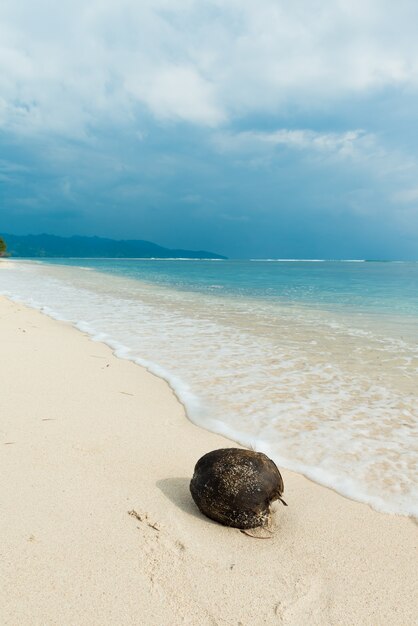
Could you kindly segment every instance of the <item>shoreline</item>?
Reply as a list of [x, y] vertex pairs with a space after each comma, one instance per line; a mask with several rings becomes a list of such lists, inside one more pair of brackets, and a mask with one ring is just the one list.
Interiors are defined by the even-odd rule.
[[[117, 358], [109, 347], [92, 339], [66, 322], [60, 322], [22, 304], [0, 297], [0, 332], [2, 344], [3, 416], [0, 422], [1, 475], [10, 479], [2, 481], [1, 498], [6, 510], [1, 526], [2, 546], [0, 614], [2, 624], [65, 623], [102, 624], [295, 624], [414, 624], [418, 609], [415, 591], [416, 523], [410, 518], [379, 513], [289, 470], [282, 470], [288, 509], [275, 505], [273, 537], [261, 542], [209, 521], [197, 511], [187, 488], [197, 459], [210, 449], [235, 446], [232, 442], [191, 423], [167, 382], [131, 361]], [[127, 514], [134, 509], [142, 520]]]
[[[304, 445], [301, 439], [299, 429], [296, 433], [297, 437], [289, 438], [289, 444], [294, 446], [293, 450], [284, 443], [281, 447], [279, 442], [286, 436], [286, 423], [289, 427], [289, 432], [293, 432], [292, 420], [310, 419], [309, 415], [292, 414], [291, 420], [287, 420], [286, 412], [280, 411], [280, 405], [277, 406], [279, 415], [286, 421], [281, 428], [281, 433], [276, 433], [277, 440], [263, 437], [261, 432], [257, 433], [257, 429], [251, 430], [252, 424], [247, 424], [241, 429], [241, 415], [234, 415], [234, 402], [240, 402], [240, 398], [234, 392], [234, 388], [224, 389], [220, 386], [221, 405], [227, 411], [217, 412], [217, 396], [204, 395], [206, 381], [212, 377], [213, 363], [208, 365], [206, 371], [197, 364], [193, 371], [190, 367], [182, 368], [182, 359], [177, 364], [178, 350], [168, 354], [165, 348], [167, 344], [165, 332], [161, 332], [159, 311], [164, 309], [165, 303], [150, 315], [141, 320], [143, 328], [149, 328], [149, 333], [144, 333], [140, 344], [138, 344], [138, 333], [133, 332], [125, 338], [120, 332], [123, 326], [106, 328], [106, 323], [96, 325], [88, 307], [80, 308], [68, 306], [61, 308], [59, 298], [54, 300], [54, 292], [43, 294], [43, 284], [37, 282], [35, 276], [35, 282], [44, 297], [34, 302], [37, 290], [33, 283], [26, 281], [26, 287], [20, 297], [13, 297], [14, 289], [14, 283], [9, 281], [9, 289], [4, 292], [10, 299], [38, 310], [54, 319], [61, 321], [70, 321], [75, 328], [88, 335], [95, 341], [101, 341], [110, 347], [115, 355], [119, 358], [128, 359], [160, 377], [166, 381], [185, 408], [188, 419], [201, 428], [217, 433], [238, 444], [263, 451], [279, 465], [304, 476], [315, 483], [337, 492], [347, 498], [370, 506], [379, 512], [408, 516], [417, 516], [417, 512], [411, 504], [418, 501], [412, 495], [408, 496], [403, 492], [396, 492], [396, 485], [404, 479], [404, 475], [398, 473], [394, 466], [393, 459], [386, 471], [377, 478], [378, 488], [372, 484], [370, 490], [367, 481], [362, 479], [367, 472], [367, 460], [371, 461], [370, 448], [366, 446], [358, 464], [359, 457], [351, 454], [351, 461], [347, 456], [345, 460], [342, 453], [333, 460], [333, 452], [334, 446], [329, 444], [328, 438], [323, 433], [319, 448], [315, 453], [315, 446]], [[405, 395], [408, 391], [395, 384], [392, 388], [397, 390], [392, 399], [395, 403], [400, 401], [402, 406], [395, 405], [388, 417], [396, 424], [400, 413], [404, 407], [403, 402]], [[148, 285], [129, 276], [119, 277], [99, 270], [93, 272], [95, 277], [93, 282], [105, 276], [111, 280], [121, 280], [130, 282], [134, 292], [138, 283], [144, 285]], [[393, 406], [387, 396], [380, 394], [380, 414], [376, 415], [376, 405], [374, 409], [374, 419], [383, 419], [386, 415], [385, 411], [387, 406]], [[381, 441], [377, 439], [383, 449], [374, 459], [374, 463], [383, 467], [387, 461], [386, 448], [386, 440]], [[284, 401], [291, 399], [299, 391], [296, 383], [293, 387], [290, 379], [290, 388], [286, 384], [282, 386], [281, 394], [285, 393]], [[399, 449], [399, 436], [394, 432], [394, 439], [386, 438], [398, 444], [397, 454], [401, 455], [400, 460], [404, 460], [405, 441]], [[354, 430], [351, 434], [346, 432], [339, 440], [344, 449], [345, 442], [355, 439], [357, 435]], [[331, 456], [331, 465], [326, 469], [322, 462], [324, 454]], [[247, 389], [251, 389], [255, 382], [253, 378], [247, 378]], [[232, 370], [237, 372], [240, 365], [232, 353], [233, 365], [238, 369]], [[94, 299], [90, 310], [100, 316], [101, 312], [95, 308]], [[118, 303], [114, 301], [109, 311], [118, 311]], [[203, 373], [196, 381], [193, 374], [201, 369]], [[228, 346], [229, 338], [222, 337], [222, 346]], [[371, 381], [378, 385], [381, 378], [381, 373], [379, 369], [379, 376]], [[327, 420], [335, 421], [335, 414], [326, 414]], [[326, 405], [316, 406], [316, 414], [319, 414]], [[331, 438], [338, 440], [338, 433], [331, 430]], [[24, 265], [32, 266], [32, 260], [22, 260]], [[175, 346], [176, 342], [176, 337], [171, 337], [169, 344]], [[12, 268], [16, 261], [7, 261], [6, 266]], [[227, 410], [232, 406], [232, 424]], [[252, 395], [251, 400], [253, 404], [257, 405], [258, 399]], [[270, 389], [275, 388], [275, 381], [270, 379]], [[367, 410], [373, 415], [373, 401]], [[92, 268], [78, 266], [72, 269], [79, 270]], [[338, 415], [344, 422], [345, 411]], [[73, 297], [74, 301], [78, 302], [78, 294], [74, 293]], [[406, 475], [406, 480], [414, 480], [413, 476]], [[261, 361], [266, 356], [262, 353], [258, 355]], [[393, 485], [386, 492], [385, 484]], [[377, 373], [376, 363], [371, 363], [373, 371], [373, 367]], [[363, 372], [359, 371], [359, 376], [362, 381]], [[263, 415], [258, 414], [257, 418], [263, 420]], [[372, 428], [374, 424], [369, 422], [368, 429]], [[361, 411], [364, 407], [360, 404], [357, 408]], [[370, 390], [366, 388], [362, 391], [367, 394]], [[125, 317], [121, 309], [121, 321]], [[180, 344], [180, 350], [188, 347]], [[318, 426], [313, 418], [314, 429]], [[194, 390], [190, 388], [190, 384], [195, 384]], [[48, 264], [44, 264], [44, 269], [48, 270]], [[59, 265], [64, 270], [67, 265]], [[366, 470], [361, 468], [366, 462]], [[405, 382], [397, 380], [398, 385]], [[177, 338], [182, 342], [181, 334]], [[410, 455], [413, 463], [413, 451]], [[224, 419], [224, 412], [229, 419]], [[338, 372], [338, 355], [336, 364]], [[337, 384], [341, 384], [341, 380], [337, 380]], [[348, 445], [348, 455], [350, 455], [350, 449]], [[359, 394], [357, 386], [355, 392]], [[35, 265], [35, 274], [38, 273]], [[348, 393], [353, 391], [348, 388]], [[125, 322], [129, 323], [129, 317]], [[386, 388], [382, 382], [382, 388]], [[327, 390], [323, 390], [326, 396]], [[270, 446], [269, 441], [274, 442]], [[336, 406], [337, 412], [340, 407]], [[117, 284], [112, 286], [118, 288]], [[137, 313], [141, 315], [140, 309]], [[237, 389], [243, 387], [238, 385]], [[208, 405], [212, 410], [208, 410]], [[322, 422], [319, 427], [323, 427]], [[202, 395], [204, 400], [202, 404]]]

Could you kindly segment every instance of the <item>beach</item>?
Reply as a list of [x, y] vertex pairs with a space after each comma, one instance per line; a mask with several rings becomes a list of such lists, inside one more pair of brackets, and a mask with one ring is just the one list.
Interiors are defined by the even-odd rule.
[[168, 384], [132, 362], [116, 358], [109, 347], [90, 338], [66, 323], [57, 321], [23, 305], [0, 298], [0, 314], [2, 401], [1, 435], [1, 507], [0, 622], [5, 625], [28, 624], [285, 624], [294, 625], [415, 624], [418, 612], [416, 574], [416, 519], [379, 513], [289, 471], [282, 470], [288, 507], [275, 503], [271, 539], [256, 539], [203, 518], [193, 503], [188, 486], [197, 458], [213, 449], [237, 445], [192, 424]]

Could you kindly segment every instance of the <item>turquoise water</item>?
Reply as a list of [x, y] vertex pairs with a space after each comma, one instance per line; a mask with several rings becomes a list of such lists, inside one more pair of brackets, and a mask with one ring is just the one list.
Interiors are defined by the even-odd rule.
[[418, 262], [306, 261], [276, 261], [272, 260], [236, 261], [119, 260], [110, 259], [51, 259], [45, 262], [52, 264], [89, 267], [97, 270], [169, 287], [206, 293], [216, 293], [220, 289], [230, 296], [260, 298], [286, 305], [299, 304], [343, 309], [347, 308], [383, 314], [399, 313], [418, 316]]
[[14, 262], [0, 273], [0, 292], [66, 320], [113, 347], [118, 355], [139, 362], [170, 382], [193, 422], [269, 454], [278, 464], [297, 471], [348, 496], [388, 512], [418, 515], [417, 454], [418, 388], [418, 263], [263, 261], [216, 261], [57, 259], [44, 262]]

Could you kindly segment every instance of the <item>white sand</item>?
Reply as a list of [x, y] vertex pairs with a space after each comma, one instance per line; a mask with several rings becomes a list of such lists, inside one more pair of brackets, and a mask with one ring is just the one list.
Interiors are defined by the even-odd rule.
[[[1, 379], [0, 454], [0, 624], [5, 625], [109, 625], [244, 624], [409, 626], [418, 622], [416, 527], [415, 520], [381, 514], [284, 470], [286, 508], [275, 504], [275, 532], [271, 540], [252, 539], [233, 529], [224, 528], [199, 515], [187, 487], [197, 458], [212, 449], [236, 444], [191, 425], [167, 384], [131, 362], [116, 359], [105, 345], [95, 343], [70, 326], [0, 298]], [[143, 517], [142, 522], [127, 514], [133, 508]]]

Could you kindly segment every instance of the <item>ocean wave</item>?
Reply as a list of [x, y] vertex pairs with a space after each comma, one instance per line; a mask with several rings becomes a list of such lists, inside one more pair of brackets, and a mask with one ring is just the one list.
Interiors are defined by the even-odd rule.
[[188, 417], [197, 424], [267, 453], [279, 463], [347, 496], [370, 504], [379, 510], [410, 515], [418, 515], [416, 487], [413, 465], [414, 451], [410, 449], [411, 435], [416, 430], [418, 358], [416, 347], [405, 338], [387, 336], [386, 327], [375, 317], [368, 326], [355, 328], [352, 318], [304, 308], [288, 309], [261, 301], [182, 291], [98, 272], [78, 272], [79, 268], [26, 263], [17, 265], [16, 272], [5, 272], [1, 278], [0, 291], [53, 317], [71, 323], [94, 339], [110, 346], [117, 356], [134, 361], [166, 380], [185, 407]]

